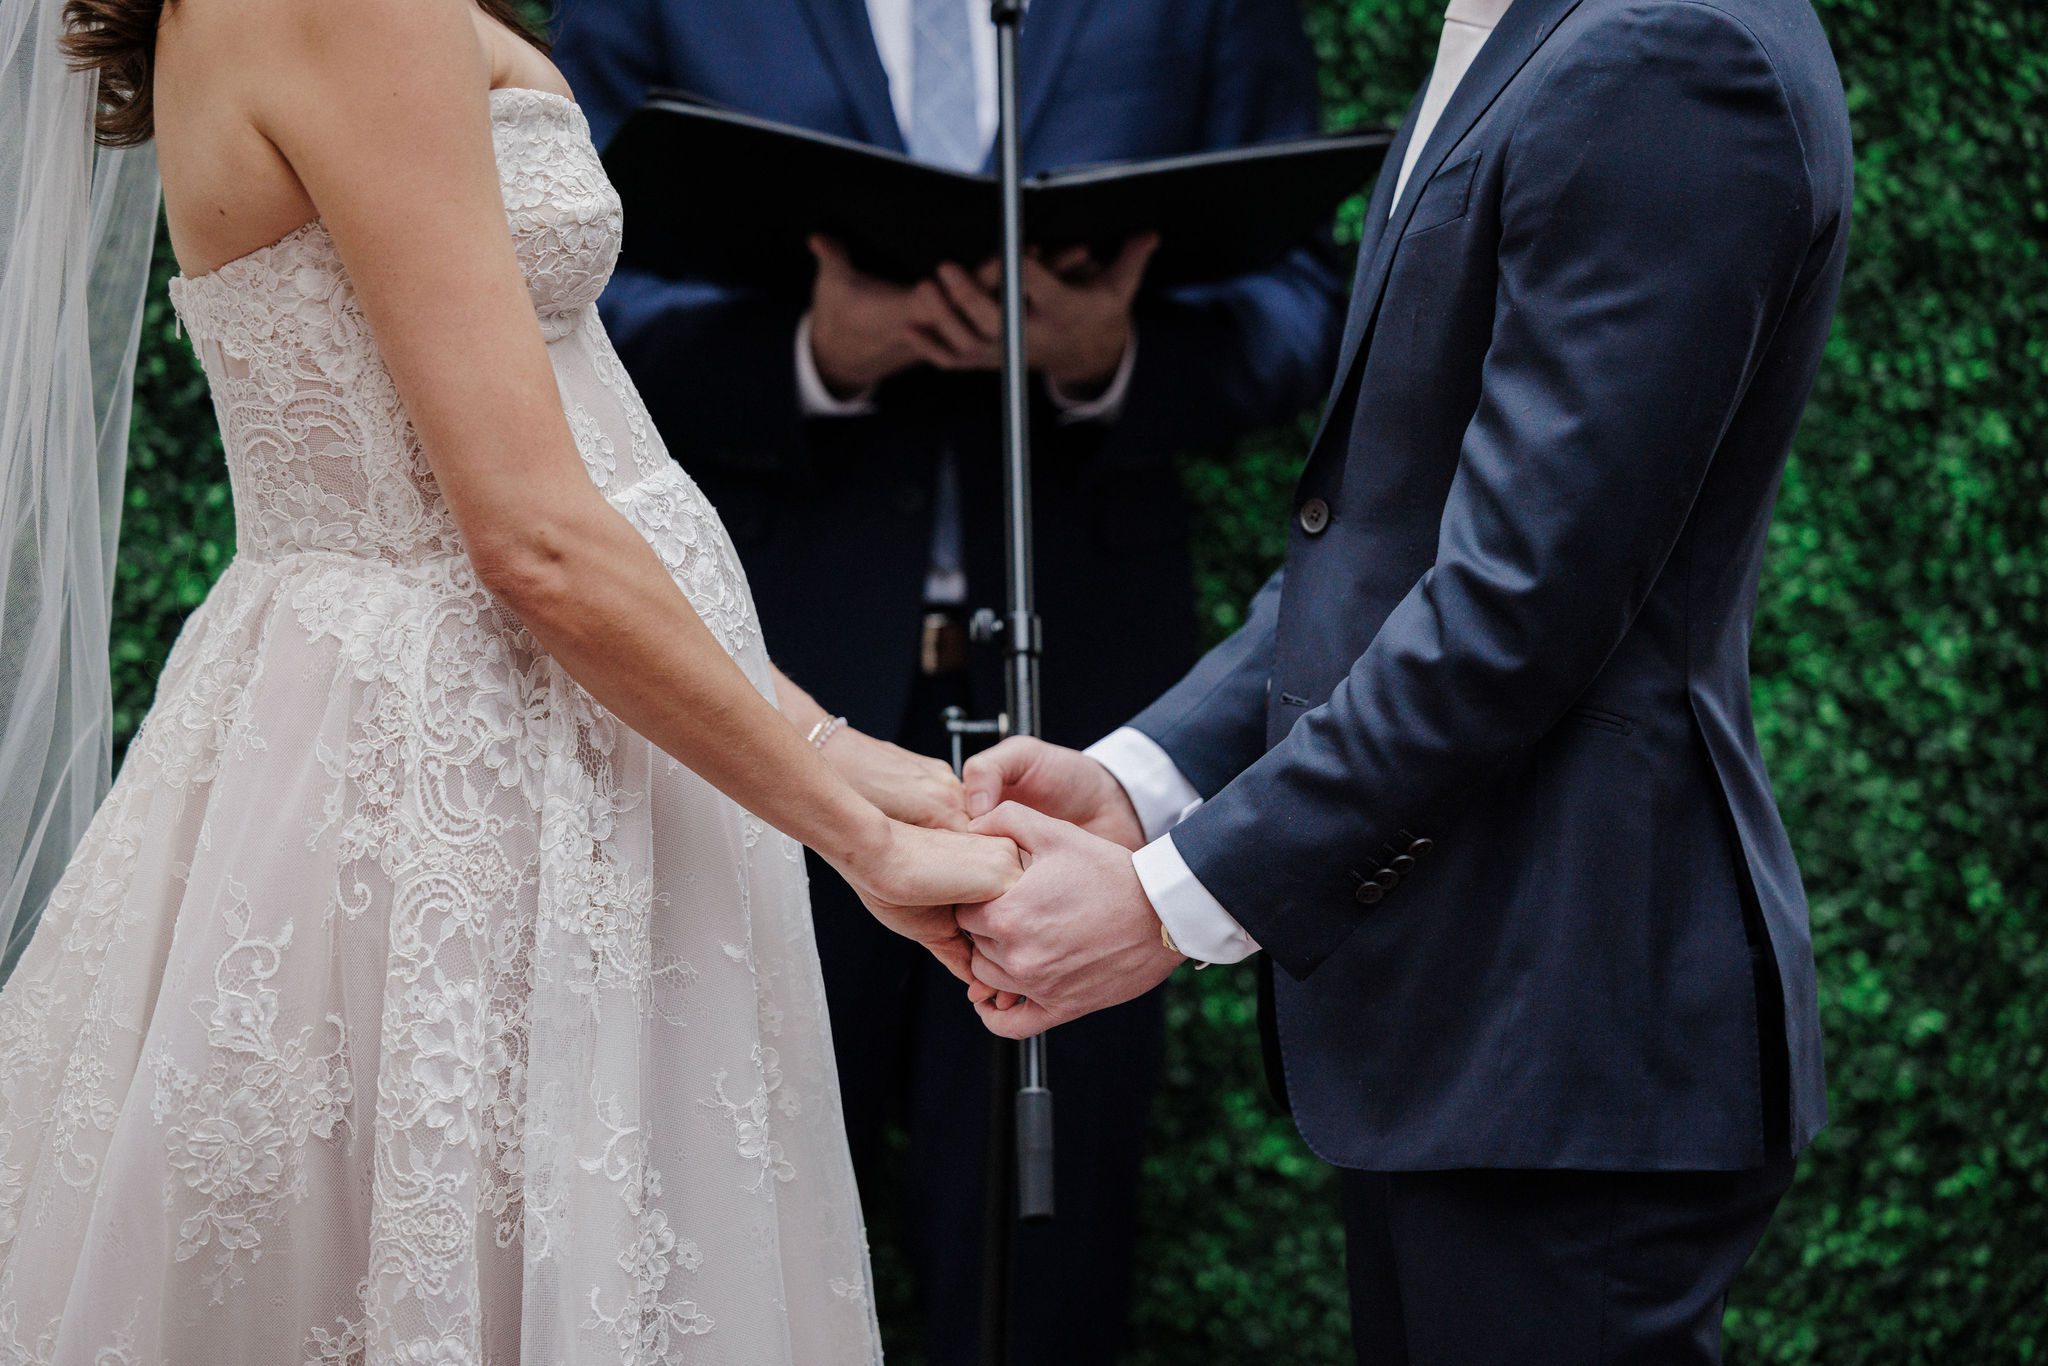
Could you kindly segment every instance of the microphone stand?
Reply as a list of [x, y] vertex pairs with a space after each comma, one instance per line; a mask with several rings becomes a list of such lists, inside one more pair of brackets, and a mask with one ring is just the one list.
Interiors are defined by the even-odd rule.
[[[956, 708], [945, 713], [957, 772], [966, 735], [1039, 734], [1042, 632], [1036, 611], [1024, 297], [1022, 282], [1023, 235], [1018, 114], [1018, 39], [1027, 0], [991, 0], [991, 20], [996, 25], [998, 110], [997, 149], [1000, 220], [1002, 342], [1001, 347], [1007, 567], [1007, 615], [983, 607], [971, 622], [974, 640], [1000, 644], [1006, 655], [1007, 715], [995, 723], [966, 720]], [[1048, 1221], [1054, 1214], [1052, 1093], [1049, 1089], [1046, 1040], [1041, 1036], [1013, 1046], [998, 1040], [991, 1089], [980, 1354], [984, 1366], [1005, 1366], [1009, 1359], [1011, 1233], [1014, 1222]]]

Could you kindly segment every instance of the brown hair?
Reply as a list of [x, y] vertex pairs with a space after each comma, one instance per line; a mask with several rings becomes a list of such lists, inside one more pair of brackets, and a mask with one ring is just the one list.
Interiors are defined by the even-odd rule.
[[[72, 68], [99, 73], [96, 136], [101, 145], [135, 147], [153, 138], [153, 83], [157, 27], [168, 0], [65, 0], [64, 13], [67, 31], [61, 43]], [[479, 8], [545, 53], [549, 50], [546, 39], [529, 25], [520, 0], [474, 0]]]

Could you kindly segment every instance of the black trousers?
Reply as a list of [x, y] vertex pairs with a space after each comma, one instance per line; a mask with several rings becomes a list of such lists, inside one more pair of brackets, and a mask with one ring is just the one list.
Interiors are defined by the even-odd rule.
[[[918, 947], [876, 924], [837, 876], [814, 857], [811, 864], [813, 905], [847, 1125], [864, 1204], [872, 1211], [888, 1200], [899, 1200], [931, 1366], [970, 1366], [979, 1359], [984, 1173], [990, 1079], [995, 1043], [966, 1003], [964, 988]], [[1011, 1359], [1021, 1366], [1112, 1366], [1121, 1350], [1127, 1313], [1144, 1140], [1163, 1050], [1163, 1005], [1158, 992], [1060, 1029], [1050, 1041], [1049, 1076], [1055, 1099], [1056, 1219], [1019, 1229], [1013, 1241]], [[946, 755], [942, 708], [973, 705], [963, 676], [918, 680], [897, 742], [926, 754]], [[886, 1135], [891, 1122], [901, 1122], [908, 1138], [900, 1191], [884, 1181]]]
[[1745, 908], [1758, 1015], [1765, 1162], [1756, 1169], [1726, 1172], [1632, 1172], [1481, 1170], [1405, 1173], [1341, 1173], [1354, 1347], [1360, 1366], [1709, 1366], [1721, 1361], [1721, 1325], [1729, 1286], [1755, 1248], [1793, 1177], [1794, 1160], [1787, 1147], [1789, 1092], [1781, 1001], [1774, 964], [1753, 904]]
[[1782, 1155], [1761, 1169], [1737, 1172], [1629, 1173], [1562, 1171], [1465, 1171], [1381, 1174], [1347, 1171], [1342, 1178], [1354, 1346], [1360, 1366], [1689, 1366], [1720, 1362], [1721, 1321], [1729, 1285], [1750, 1255], [1792, 1177], [1792, 1160]]

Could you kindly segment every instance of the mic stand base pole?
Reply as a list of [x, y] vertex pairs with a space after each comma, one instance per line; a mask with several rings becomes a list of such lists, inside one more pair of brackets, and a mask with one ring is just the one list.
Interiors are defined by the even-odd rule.
[[[979, 1327], [979, 1359], [983, 1366], [1006, 1366], [1010, 1359], [1009, 1339], [1012, 1244], [1011, 1232], [1015, 1195], [1011, 1143], [1020, 1052], [1006, 1041], [993, 1038], [989, 1080], [988, 1119], [984, 1147], [984, 1242]], [[951, 764], [956, 778], [962, 775], [968, 736], [997, 740], [1010, 731], [1007, 714], [994, 720], [970, 720], [962, 707], [950, 706], [942, 714], [949, 739]], [[992, 640], [1001, 626], [985, 608], [976, 617], [972, 630], [977, 641]]]
[[[1035, 609], [1029, 419], [1022, 264], [1024, 247], [1018, 97], [1018, 40], [1025, 9], [1024, 0], [991, 0], [991, 17], [997, 29], [998, 107], [997, 167], [1001, 206], [1002, 354], [1008, 569], [1008, 614], [1002, 634], [1009, 661], [1010, 715], [1013, 733], [1035, 737], [1040, 733], [1040, 691], [1041, 625]], [[1046, 1040], [1039, 1036], [1021, 1043], [1015, 1133], [1017, 1216], [1022, 1221], [1050, 1220], [1054, 1213], [1052, 1097], [1049, 1088]]]
[[[1007, 615], [998, 621], [983, 619], [982, 637], [1000, 636], [1006, 655], [1010, 732], [1031, 737], [1040, 734], [1040, 625], [1035, 606], [1029, 418], [1022, 269], [1024, 236], [1018, 108], [1018, 44], [1026, 0], [990, 0], [990, 16], [996, 30], [998, 123], [996, 145], [1001, 218], [1002, 389], [1007, 569]], [[1047, 1221], [1054, 1213], [1053, 1117], [1045, 1040], [1040, 1036], [1015, 1047], [998, 1047], [993, 1072], [988, 1154], [982, 1331], [983, 1366], [1007, 1366], [1010, 1356], [1012, 1222]], [[1031, 1306], [1040, 1313], [1054, 1306]]]
[[[1001, 195], [1001, 289], [1004, 318], [1004, 503], [1010, 515], [1006, 548], [1010, 553], [1010, 615], [1004, 626], [1004, 649], [1010, 653], [1010, 728], [1019, 735], [1038, 734], [1038, 664], [1040, 635], [1030, 524], [1030, 407], [1026, 390], [1028, 366], [1024, 352], [1024, 171], [1018, 138], [1018, 31], [1024, 22], [1024, 0], [990, 0], [989, 16], [995, 25], [995, 179]], [[1047, 1082], [1047, 1049], [1042, 1037], [1025, 1039], [1018, 1050], [1018, 1106], [1016, 1114], [1018, 1220], [1034, 1221], [1053, 1217], [1053, 1095]]]
[[1014, 1186], [1010, 1146], [1017, 1080], [1018, 1049], [1004, 1040], [994, 1039], [991, 1054], [988, 1128], [985, 1155], [984, 1237], [980, 1326], [980, 1360], [983, 1366], [1008, 1366], [1011, 1360], [1010, 1337], [1012, 1277]]

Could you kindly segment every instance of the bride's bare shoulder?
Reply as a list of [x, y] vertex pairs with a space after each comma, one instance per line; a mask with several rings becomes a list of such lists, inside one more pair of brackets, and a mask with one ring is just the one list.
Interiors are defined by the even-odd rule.
[[159, 82], [202, 84], [211, 100], [229, 92], [249, 103], [256, 114], [302, 102], [307, 95], [354, 91], [367, 95], [385, 94], [420, 80], [432, 83], [488, 81], [490, 61], [473, 19], [479, 12], [472, 0], [171, 0], [159, 30], [158, 65]]
[[347, 154], [366, 118], [444, 120], [467, 99], [480, 101], [492, 64], [471, 18], [475, 0], [170, 0], [159, 26], [154, 77], [155, 125], [173, 247], [187, 273], [203, 272], [280, 237], [317, 215], [315, 198], [305, 182], [301, 156]]

